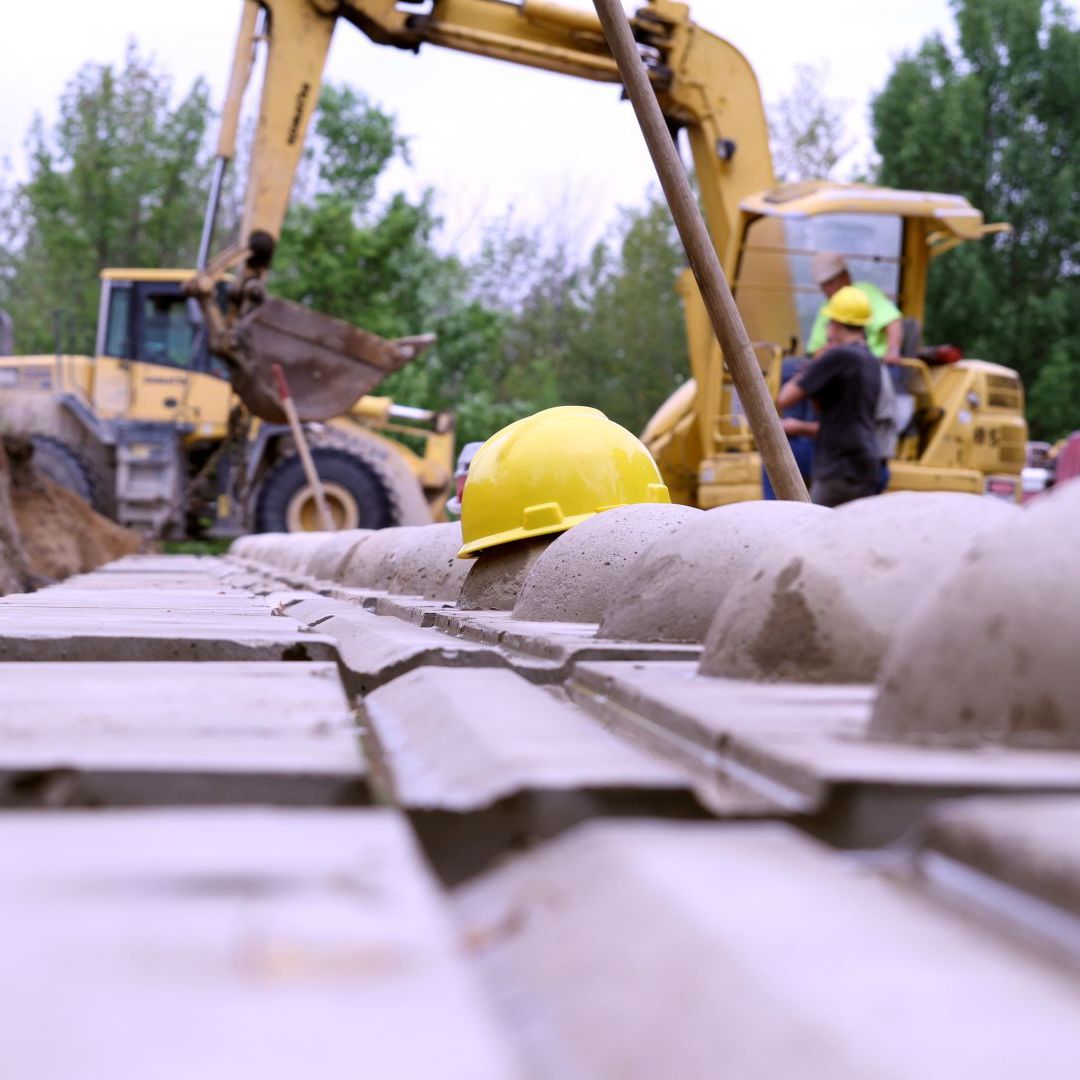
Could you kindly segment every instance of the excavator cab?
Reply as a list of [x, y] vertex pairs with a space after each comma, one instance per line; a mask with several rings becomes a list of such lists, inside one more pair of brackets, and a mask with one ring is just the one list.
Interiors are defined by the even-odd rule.
[[[817, 182], [779, 186], [742, 200], [729, 273], [737, 303], [760, 356], [803, 356], [823, 296], [811, 277], [811, 261], [817, 252], [828, 251], [843, 255], [854, 281], [871, 281], [895, 302], [908, 323], [905, 343], [915, 343], [923, 319], [929, 262], [960, 244], [1003, 231], [1007, 226], [984, 224], [981, 213], [960, 196]], [[945, 490], [998, 494], [1007, 487], [1018, 492], [1027, 434], [1020, 380], [1013, 370], [979, 360], [961, 360], [956, 351], [911, 349], [894, 380], [911, 401], [910, 422], [904, 425], [897, 459], [890, 463], [892, 490]], [[692, 328], [702, 321], [696, 288], [684, 287], [694, 377], [705, 390], [698, 403], [702, 450], [697, 489], [698, 504], [707, 507], [758, 496], [760, 467], [738, 399], [713, 338]]]

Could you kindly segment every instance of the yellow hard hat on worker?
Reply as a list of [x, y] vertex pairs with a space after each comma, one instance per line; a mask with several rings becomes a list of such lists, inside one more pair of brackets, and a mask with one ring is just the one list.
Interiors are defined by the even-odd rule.
[[472, 459], [462, 497], [461, 523], [463, 542], [458, 558], [470, 558], [489, 548], [519, 540], [562, 532], [602, 511], [634, 503], [670, 503], [669, 493], [649, 452], [635, 436], [594, 408], [575, 406], [550, 408], [512, 423], [489, 438]]
[[844, 325], [862, 327], [869, 325], [872, 320], [872, 312], [870, 300], [866, 293], [855, 286], [844, 286], [836, 291], [824, 306], [824, 313], [827, 319]]

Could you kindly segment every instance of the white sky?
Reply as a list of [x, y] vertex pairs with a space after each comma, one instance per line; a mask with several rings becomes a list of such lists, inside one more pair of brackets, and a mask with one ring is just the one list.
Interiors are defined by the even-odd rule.
[[[469, 249], [478, 223], [514, 206], [523, 217], [539, 221], [568, 204], [573, 210], [566, 232], [592, 238], [618, 205], [636, 204], [655, 179], [629, 104], [619, 102], [619, 89], [425, 46], [418, 55], [375, 45], [344, 22], [336, 32], [327, 75], [330, 80], [349, 83], [398, 117], [400, 130], [411, 139], [412, 167], [388, 178], [395, 189], [436, 188], [447, 225], [443, 244]], [[0, 153], [22, 174], [24, 136], [35, 111], [52, 120], [62, 86], [84, 61], [119, 62], [130, 37], [174, 76], [178, 90], [186, 90], [199, 74], [209, 79], [215, 104], [222, 98], [240, 6], [237, 0], [96, 0], [51, 0], [34, 4], [6, 0], [0, 58]], [[731, 0], [691, 0], [692, 18], [742, 49], [757, 71], [766, 101], [774, 101], [788, 89], [796, 63], [828, 61], [831, 66], [830, 96], [852, 101], [851, 126], [867, 152], [865, 110], [871, 94], [882, 86], [894, 57], [934, 30], [950, 31], [947, 0], [832, 0], [826, 5], [798, 0], [740, 4]], [[587, 0], [562, 0], [574, 6], [592, 7]]]

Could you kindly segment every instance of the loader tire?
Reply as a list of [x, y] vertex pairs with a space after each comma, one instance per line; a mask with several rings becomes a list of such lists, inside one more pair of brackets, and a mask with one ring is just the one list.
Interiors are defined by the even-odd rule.
[[102, 512], [105, 504], [104, 492], [100, 481], [91, 465], [75, 450], [57, 438], [35, 434], [32, 438], [33, 448], [32, 464], [38, 471], [60, 485], [70, 490], [98, 512]]
[[[393, 524], [392, 506], [386, 490], [366, 463], [345, 450], [326, 447], [315, 447], [311, 451], [316, 470], [324, 486], [329, 507], [337, 529], [361, 528], [379, 529]], [[320, 531], [322, 527], [313, 493], [307, 482], [299, 456], [292, 453], [278, 461], [267, 474], [257, 494], [254, 525], [257, 532], [281, 532]]]

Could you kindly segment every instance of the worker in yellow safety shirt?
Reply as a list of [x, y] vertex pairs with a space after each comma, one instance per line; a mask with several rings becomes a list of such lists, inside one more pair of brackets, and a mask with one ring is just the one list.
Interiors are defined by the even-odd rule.
[[[901, 358], [902, 314], [879, 287], [870, 282], [854, 282], [843, 257], [836, 253], [818, 252], [812, 260], [811, 273], [814, 283], [820, 288], [827, 302], [840, 289], [854, 284], [870, 300], [871, 320], [866, 329], [866, 344], [872, 353], [887, 364], [895, 364]], [[827, 347], [828, 318], [823, 304], [816, 317], [806, 348], [807, 353], [812, 356]]]

